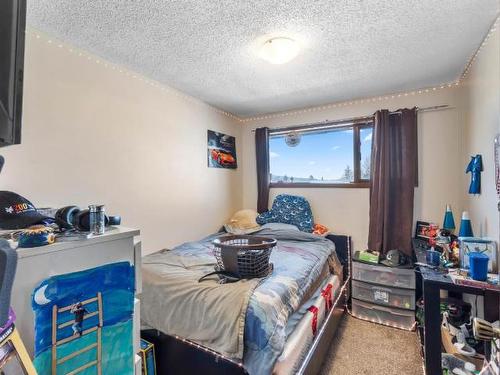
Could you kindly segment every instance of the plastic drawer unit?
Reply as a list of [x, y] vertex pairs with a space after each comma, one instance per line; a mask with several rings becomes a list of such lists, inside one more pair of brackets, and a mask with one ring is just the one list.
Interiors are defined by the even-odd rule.
[[411, 310], [415, 309], [415, 290], [397, 288], [379, 285], [377, 284], [371, 284], [353, 280], [352, 283], [352, 294], [353, 298], [367, 302], [393, 307]]
[[352, 298], [352, 314], [356, 317], [362, 319], [389, 326], [407, 330], [413, 330], [415, 323], [415, 315], [413, 311], [378, 305], [358, 300]]
[[359, 262], [353, 262], [352, 275], [353, 279], [355, 280], [387, 286], [394, 287], [411, 289], [415, 289], [415, 273], [413, 269], [408, 269], [394, 268], [383, 266], [372, 265]]

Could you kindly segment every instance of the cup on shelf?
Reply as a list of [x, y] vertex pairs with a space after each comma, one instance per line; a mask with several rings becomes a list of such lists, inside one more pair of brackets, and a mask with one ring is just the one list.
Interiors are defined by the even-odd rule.
[[485, 254], [480, 252], [470, 252], [468, 255], [469, 257], [470, 275], [472, 279], [479, 281], [486, 281], [487, 277], [489, 257]]
[[92, 234], [99, 235], [104, 234], [105, 230], [105, 219], [106, 221], [105, 212], [105, 205], [89, 205], [89, 213], [90, 217], [89, 218], [90, 230]]
[[441, 253], [437, 251], [432, 247], [432, 248], [426, 251], [426, 260], [427, 264], [436, 267], [438, 267], [440, 264]]

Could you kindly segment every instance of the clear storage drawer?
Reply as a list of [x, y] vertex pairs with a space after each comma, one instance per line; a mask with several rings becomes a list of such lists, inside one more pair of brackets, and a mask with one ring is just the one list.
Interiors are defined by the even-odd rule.
[[358, 300], [352, 298], [352, 315], [361, 319], [385, 325], [407, 330], [412, 330], [414, 327], [415, 319], [415, 315], [413, 311], [394, 308], [378, 305]]
[[415, 308], [415, 294], [414, 290], [387, 287], [376, 284], [370, 284], [353, 280], [352, 283], [352, 296], [354, 298], [368, 302], [399, 308], [414, 310]]
[[386, 286], [411, 289], [415, 289], [415, 274], [413, 269], [408, 269], [394, 268], [367, 264], [359, 262], [353, 262], [352, 277], [355, 280], [378, 284]]

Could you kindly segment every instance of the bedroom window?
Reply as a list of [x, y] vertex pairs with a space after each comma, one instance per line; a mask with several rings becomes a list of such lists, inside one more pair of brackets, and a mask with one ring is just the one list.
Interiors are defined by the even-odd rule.
[[373, 127], [371, 122], [338, 125], [332, 126], [295, 128], [288, 130], [270, 130], [269, 145], [269, 156], [271, 180], [271, 187], [368, 187], [370, 177], [372, 138]]

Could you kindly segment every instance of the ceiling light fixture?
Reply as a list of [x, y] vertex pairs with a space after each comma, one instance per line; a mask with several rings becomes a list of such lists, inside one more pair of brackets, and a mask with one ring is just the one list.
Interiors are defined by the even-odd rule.
[[285, 37], [278, 37], [267, 40], [262, 46], [260, 52], [261, 57], [265, 60], [272, 64], [283, 64], [288, 62], [295, 58], [298, 54], [299, 50], [299, 45], [295, 40]]

